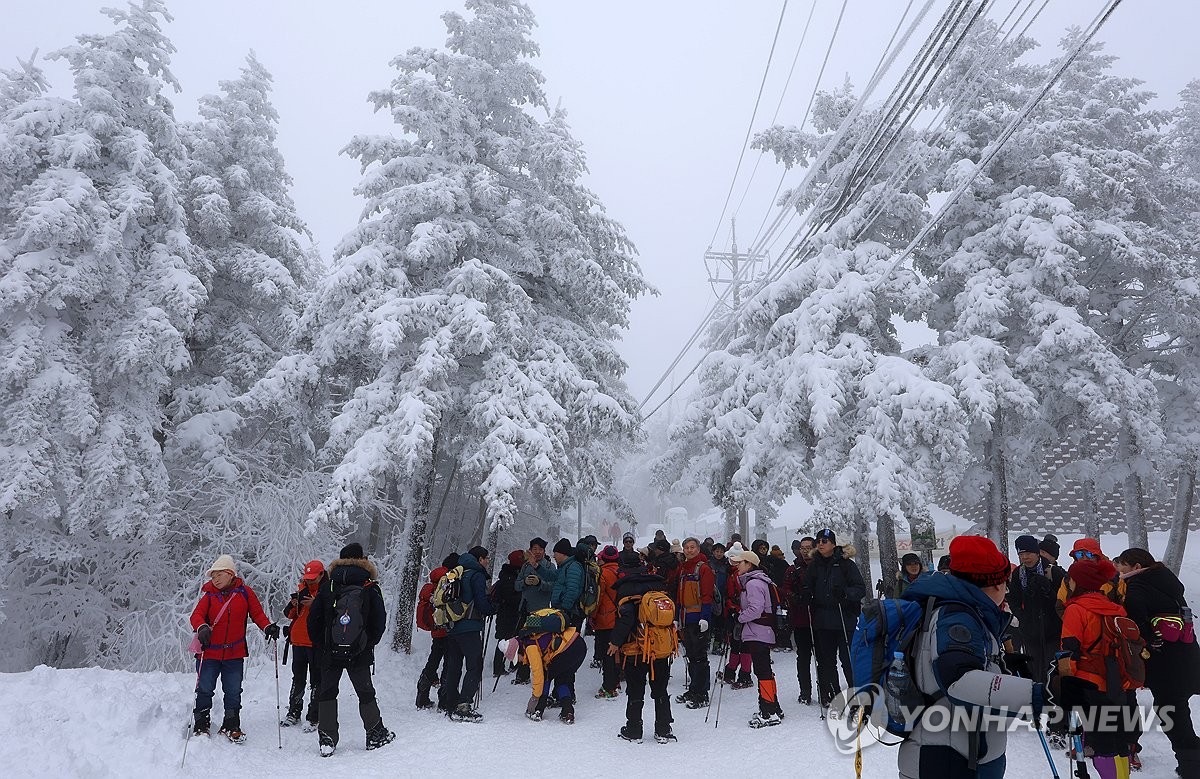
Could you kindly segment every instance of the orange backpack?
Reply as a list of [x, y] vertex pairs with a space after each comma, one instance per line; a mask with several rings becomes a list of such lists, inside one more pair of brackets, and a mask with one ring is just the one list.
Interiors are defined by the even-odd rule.
[[627, 658], [634, 657], [651, 665], [651, 678], [653, 678], [653, 661], [678, 655], [678, 634], [675, 625], [675, 604], [664, 591], [652, 591], [639, 595], [627, 596], [619, 601], [618, 610], [627, 602], [638, 601], [638, 626], [621, 648], [621, 654]]
[[1136, 623], [1125, 615], [1100, 615], [1101, 628], [1100, 635], [1086, 651], [1091, 655], [1103, 658], [1105, 668], [1107, 695], [1115, 700], [1124, 701], [1124, 692], [1143, 688], [1145, 683], [1145, 659], [1149, 657], [1147, 646]]

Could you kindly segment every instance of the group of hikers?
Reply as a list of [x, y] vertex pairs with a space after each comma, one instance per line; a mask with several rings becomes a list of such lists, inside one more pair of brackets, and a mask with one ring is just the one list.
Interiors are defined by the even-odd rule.
[[[711, 707], [713, 683], [745, 690], [757, 681], [758, 707], [748, 724], [755, 728], [778, 726], [784, 718], [773, 668], [772, 652], [795, 651], [800, 706], [814, 704], [812, 665], [816, 661], [816, 700], [822, 716], [861, 729], [885, 722], [902, 737], [898, 760], [900, 777], [1002, 777], [1005, 769], [1007, 719], [1047, 721], [1049, 743], [1066, 748], [1079, 767], [1088, 759], [1102, 779], [1119, 779], [1140, 766], [1135, 690], [1148, 687], [1176, 756], [1179, 776], [1200, 778], [1200, 743], [1191, 725], [1189, 697], [1200, 690], [1200, 658], [1181, 582], [1145, 549], [1130, 549], [1110, 561], [1094, 538], [1077, 541], [1063, 570], [1056, 537], [1018, 537], [1016, 566], [986, 537], [958, 536], [932, 573], [916, 554], [904, 555], [900, 570], [877, 585], [882, 600], [870, 601], [851, 545], [839, 545], [831, 528], [792, 542], [793, 562], [761, 538], [746, 548], [735, 534], [727, 544], [693, 538], [671, 543], [662, 535], [640, 550], [630, 532], [617, 545], [601, 545], [594, 536], [553, 543], [538, 538], [507, 556], [492, 580], [491, 552], [480, 545], [449, 556], [430, 572], [416, 602], [416, 626], [431, 633], [430, 654], [416, 682], [416, 708], [438, 710], [455, 722], [481, 722], [479, 703], [490, 646], [492, 677], [531, 687], [524, 714], [539, 722], [550, 708], [567, 725], [577, 718], [577, 675], [589, 657], [601, 680], [594, 699], [626, 698], [625, 721], [617, 736], [641, 743], [646, 693], [653, 700], [653, 736], [660, 744], [676, 741], [672, 703], [694, 709]], [[283, 612], [292, 653], [293, 681], [284, 725], [317, 731], [321, 755], [332, 756], [338, 743], [337, 692], [343, 669], [358, 695], [368, 750], [395, 739], [382, 720], [371, 678], [374, 647], [384, 635], [386, 614], [375, 567], [353, 542], [328, 567], [311, 560]], [[216, 560], [191, 620], [198, 644], [194, 733], [208, 734], [216, 680], [222, 681], [224, 710], [221, 732], [234, 741], [244, 740], [239, 715], [246, 621], [252, 619], [270, 640], [281, 635], [227, 554]], [[875, 619], [902, 610], [919, 616], [902, 646], [886, 646]], [[682, 653], [686, 688], [673, 699], [668, 691], [673, 659]], [[990, 715], [967, 726], [938, 727], [963, 712]], [[917, 716], [898, 723], [897, 697], [917, 704]], [[710, 657], [722, 658], [714, 675]]]

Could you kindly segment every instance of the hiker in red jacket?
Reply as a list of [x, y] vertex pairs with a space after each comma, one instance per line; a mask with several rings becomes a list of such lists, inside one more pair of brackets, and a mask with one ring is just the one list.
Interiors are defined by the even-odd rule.
[[443, 560], [441, 565], [430, 572], [429, 580], [422, 588], [419, 594], [416, 620], [418, 628], [431, 633], [431, 649], [426, 664], [418, 677], [416, 705], [417, 709], [431, 709], [436, 705], [430, 697], [431, 687], [440, 680], [439, 667], [445, 658], [447, 630], [434, 624], [432, 596], [438, 581], [451, 569], [457, 565], [459, 555], [453, 552]]
[[190, 622], [202, 650], [197, 654], [197, 691], [194, 713], [194, 734], [208, 736], [210, 728], [210, 713], [218, 676], [222, 682], [224, 716], [220, 732], [236, 743], [242, 743], [245, 738], [240, 726], [241, 697], [245, 658], [248, 654], [246, 642], [246, 623], [248, 618], [261, 628], [268, 640], [278, 639], [280, 628], [270, 621], [255, 594], [236, 574], [236, 567], [231, 555], [220, 555], [207, 572], [210, 579], [202, 588], [202, 595], [190, 618]]

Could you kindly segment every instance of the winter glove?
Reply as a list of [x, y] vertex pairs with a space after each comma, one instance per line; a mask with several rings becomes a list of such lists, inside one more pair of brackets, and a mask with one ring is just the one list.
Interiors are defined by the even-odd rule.
[[540, 585], [541, 582], [540, 577], [534, 574], [531, 574], [525, 577], [524, 582], [525, 586], [534, 587]]
[[543, 709], [539, 706], [540, 698], [536, 696], [531, 696], [528, 702], [526, 712], [526, 716], [533, 721], [539, 721], [542, 719]]
[[710, 625], [708, 620], [702, 619], [698, 622], [700, 633], [707, 633], [709, 629]]
[[278, 640], [280, 633], [280, 629], [278, 625], [274, 623], [271, 623], [263, 629], [264, 634], [267, 640]]
[[196, 630], [196, 635], [202, 646], [206, 647], [210, 645], [212, 636], [212, 629], [208, 624], [203, 624]]

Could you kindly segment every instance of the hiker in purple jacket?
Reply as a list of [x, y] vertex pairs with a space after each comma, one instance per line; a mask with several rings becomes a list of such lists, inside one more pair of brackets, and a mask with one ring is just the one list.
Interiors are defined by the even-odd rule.
[[758, 678], [759, 708], [748, 724], [754, 728], [778, 725], [782, 719], [782, 710], [778, 703], [777, 690], [772, 668], [771, 649], [775, 641], [774, 627], [776, 619], [771, 593], [772, 583], [766, 573], [759, 568], [760, 559], [755, 553], [743, 551], [728, 555], [732, 565], [737, 566], [740, 603], [734, 637], [742, 642], [744, 652], [750, 654], [754, 675]]

